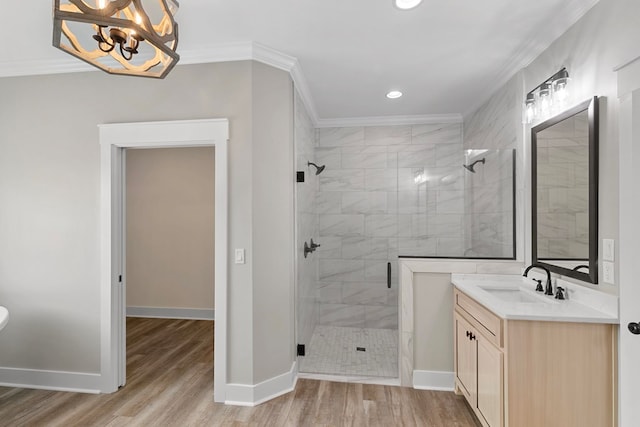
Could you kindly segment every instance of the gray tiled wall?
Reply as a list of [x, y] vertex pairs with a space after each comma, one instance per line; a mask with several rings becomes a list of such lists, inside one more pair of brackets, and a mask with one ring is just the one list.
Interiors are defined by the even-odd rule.
[[513, 242], [514, 230], [513, 200], [514, 188], [513, 172], [514, 158], [513, 149], [505, 150], [483, 150], [479, 153], [473, 150], [468, 150], [466, 163], [470, 164], [476, 160], [484, 158], [486, 162], [477, 164], [474, 173], [466, 171], [465, 212], [466, 246], [465, 255], [471, 257], [509, 258], [514, 256], [514, 246]]
[[[516, 178], [516, 211], [522, 213], [526, 191], [524, 185], [523, 151], [522, 130], [522, 111], [512, 106], [521, 104], [522, 80], [518, 73], [475, 112], [465, 118], [464, 131], [464, 147], [467, 154], [466, 162], [470, 163], [478, 158], [486, 157], [486, 164], [478, 165], [476, 174], [466, 173], [466, 184], [465, 203], [466, 255], [476, 257], [513, 257], [513, 228], [514, 215], [513, 211], [512, 162], [513, 150], [515, 150]], [[517, 236], [524, 236], [524, 215], [518, 214], [515, 219]], [[523, 238], [519, 240], [517, 251], [524, 252]], [[484, 155], [475, 150], [488, 150]]]
[[[324, 325], [375, 328], [397, 328], [398, 315], [397, 292], [398, 286], [397, 255], [436, 256], [461, 256], [464, 251], [464, 187], [462, 137], [461, 124], [426, 124], [428, 125], [325, 128], [316, 130], [315, 160], [327, 167], [319, 177], [316, 204], [318, 215], [318, 241], [322, 244], [317, 253], [319, 259], [317, 289], [318, 323]], [[392, 263], [392, 288], [387, 288], [387, 262]]]

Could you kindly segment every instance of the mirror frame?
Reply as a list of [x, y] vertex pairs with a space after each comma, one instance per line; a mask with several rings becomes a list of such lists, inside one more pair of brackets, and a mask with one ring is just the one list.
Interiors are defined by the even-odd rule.
[[[599, 116], [598, 97], [592, 98], [531, 128], [531, 232], [532, 264], [542, 265], [552, 272], [594, 284], [598, 284], [598, 170]], [[588, 262], [589, 272], [587, 273], [570, 269], [539, 260], [537, 252], [537, 134], [546, 129], [583, 111], [588, 111], [589, 137], [589, 223], [589, 257]]]

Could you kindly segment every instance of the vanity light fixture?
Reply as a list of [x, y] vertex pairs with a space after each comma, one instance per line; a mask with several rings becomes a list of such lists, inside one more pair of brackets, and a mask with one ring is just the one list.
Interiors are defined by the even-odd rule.
[[401, 10], [409, 10], [414, 8], [418, 6], [422, 1], [423, 0], [394, 0], [394, 3], [395, 7]]
[[400, 91], [394, 90], [387, 92], [386, 97], [389, 99], [395, 99], [399, 98], [403, 96], [403, 93]]
[[529, 124], [538, 119], [547, 119], [553, 114], [564, 110], [567, 106], [567, 102], [569, 99], [569, 85], [570, 79], [566, 67], [562, 69], [547, 79], [527, 94], [524, 107], [525, 111], [525, 121]]
[[53, 45], [58, 48], [108, 73], [157, 78], [164, 78], [178, 62], [179, 56], [176, 52], [178, 41], [178, 25], [174, 19], [179, 7], [177, 0], [144, 0], [145, 7], [142, 0], [54, 0]]

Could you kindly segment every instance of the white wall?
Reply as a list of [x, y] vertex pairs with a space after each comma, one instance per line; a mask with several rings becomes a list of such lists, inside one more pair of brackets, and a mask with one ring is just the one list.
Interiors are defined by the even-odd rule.
[[293, 249], [289, 249], [293, 241], [291, 105], [293, 96], [288, 73], [248, 61], [179, 66], [164, 80], [121, 77], [98, 72], [7, 78], [0, 78], [0, 304], [9, 308], [11, 320], [0, 336], [0, 367], [56, 370], [74, 372], [99, 372], [99, 310], [99, 200], [100, 158], [97, 124], [106, 123], [215, 118], [230, 119], [229, 166], [229, 247], [247, 249], [247, 265], [229, 265], [229, 302], [228, 382], [246, 384], [289, 371], [293, 358]]
[[188, 148], [149, 149], [134, 149], [126, 151], [126, 299], [128, 307], [214, 309], [214, 198], [215, 194], [214, 175], [214, 147], [192, 147]]

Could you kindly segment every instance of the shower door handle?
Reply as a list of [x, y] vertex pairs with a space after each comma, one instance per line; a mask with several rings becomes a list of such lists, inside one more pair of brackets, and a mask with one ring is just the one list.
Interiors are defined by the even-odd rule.
[[391, 262], [388, 262], [387, 265], [387, 286], [390, 290], [391, 286]]

